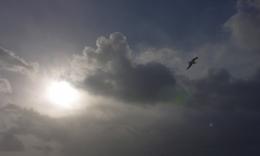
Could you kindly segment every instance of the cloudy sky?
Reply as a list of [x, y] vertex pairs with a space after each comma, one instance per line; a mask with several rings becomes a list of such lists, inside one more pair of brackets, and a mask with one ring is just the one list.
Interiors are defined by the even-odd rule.
[[[9, 156], [138, 156], [242, 156], [246, 155], [255, 156], [260, 155], [260, 43], [260, 0], [220, 0], [216, 1], [200, 0], [166, 0], [162, 1], [140, 0], [113, 0], [109, 1], [77, 0], [1, 0], [0, 7], [0, 155]], [[190, 69], [186, 70], [189, 61], [196, 56], [200, 57]]]

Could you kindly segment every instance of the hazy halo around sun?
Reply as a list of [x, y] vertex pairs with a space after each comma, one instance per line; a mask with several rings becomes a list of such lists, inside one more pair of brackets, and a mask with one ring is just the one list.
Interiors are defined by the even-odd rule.
[[73, 104], [75, 104], [79, 99], [79, 93], [77, 89], [72, 86], [69, 82], [62, 80], [60, 81], [53, 81], [48, 84], [46, 90], [47, 98], [49, 102], [57, 106], [64, 108], [73, 108]]

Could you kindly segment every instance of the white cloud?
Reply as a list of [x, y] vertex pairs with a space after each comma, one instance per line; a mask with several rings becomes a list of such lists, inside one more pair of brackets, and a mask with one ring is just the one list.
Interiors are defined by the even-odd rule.
[[8, 80], [6, 79], [4, 79], [0, 78], [0, 93], [11, 93], [12, 92], [12, 88]]
[[234, 43], [237, 46], [245, 50], [255, 51], [260, 49], [260, 43], [259, 45], [260, 37], [260, 1], [258, 0], [238, 0], [237, 3], [237, 13], [232, 16], [225, 24], [224, 27], [228, 29], [230, 31], [231, 35], [231, 39]]
[[22, 58], [18, 56], [13, 52], [9, 50], [2, 47], [0, 47], [0, 70], [2, 67], [2, 69], [10, 71], [19, 72], [24, 74], [28, 74], [36, 71], [38, 67], [37, 63], [30, 63], [26, 61]]

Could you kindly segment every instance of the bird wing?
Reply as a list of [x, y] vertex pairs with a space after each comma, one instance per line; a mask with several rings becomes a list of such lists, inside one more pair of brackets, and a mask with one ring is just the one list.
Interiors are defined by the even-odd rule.
[[194, 64], [191, 62], [189, 62], [189, 64], [187, 68], [185, 69], [187, 70]]
[[190, 62], [189, 60], [188, 68], [187, 66], [186, 70], [190, 69], [192, 65], [196, 63], [196, 61], [198, 58], [199, 57], [194, 57]]
[[197, 60], [199, 58], [197, 57], [196, 57], [192, 59], [193, 62]]

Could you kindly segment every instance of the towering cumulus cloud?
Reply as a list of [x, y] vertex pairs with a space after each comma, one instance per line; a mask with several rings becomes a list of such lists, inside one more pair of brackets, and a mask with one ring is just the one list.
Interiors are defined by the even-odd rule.
[[80, 73], [84, 72], [85, 74], [82, 82], [87, 90], [93, 93], [102, 95], [115, 97], [121, 99], [128, 101], [146, 102], [150, 102], [160, 100], [162, 94], [166, 91], [175, 87], [175, 79], [169, 69], [160, 63], [150, 62], [146, 64], [138, 65], [140, 64], [134, 64], [131, 60], [131, 51], [128, 45], [126, 37], [120, 33], [112, 33], [109, 38], [103, 37], [98, 38], [96, 43], [97, 47], [96, 49], [90, 48], [85, 48], [82, 56], [75, 56], [72, 65], [73, 67], [77, 62], [76, 68], [80, 68]]

